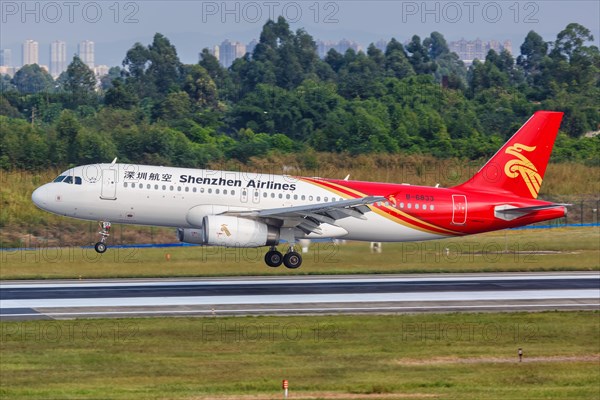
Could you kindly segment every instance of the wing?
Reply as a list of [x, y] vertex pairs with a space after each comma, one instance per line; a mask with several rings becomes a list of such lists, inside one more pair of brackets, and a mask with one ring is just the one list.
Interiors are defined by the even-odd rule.
[[369, 196], [361, 198], [298, 206], [246, 211], [230, 211], [220, 214], [247, 218], [251, 218], [280, 221], [281, 227], [294, 227], [298, 228], [307, 234], [313, 233], [320, 234], [322, 230], [318, 227], [322, 224], [329, 224], [334, 226], [338, 226], [335, 222], [341, 219], [351, 217], [362, 219], [367, 218], [363, 215], [371, 209], [366, 205], [382, 201], [388, 201], [384, 196]]

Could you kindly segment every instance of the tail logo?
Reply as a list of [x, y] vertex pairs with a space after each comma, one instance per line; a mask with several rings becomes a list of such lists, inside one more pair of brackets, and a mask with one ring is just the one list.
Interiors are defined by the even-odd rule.
[[505, 174], [510, 178], [515, 178], [520, 175], [523, 179], [529, 190], [533, 198], [537, 198], [542, 182], [542, 178], [535, 166], [522, 152], [531, 152], [535, 150], [537, 146], [527, 146], [517, 143], [506, 149], [505, 153], [515, 156], [517, 158], [506, 162], [504, 169]]

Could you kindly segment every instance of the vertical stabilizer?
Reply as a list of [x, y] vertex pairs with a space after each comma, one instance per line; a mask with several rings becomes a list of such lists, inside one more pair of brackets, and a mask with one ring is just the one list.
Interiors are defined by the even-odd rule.
[[480, 170], [468, 181], [456, 188], [466, 191], [507, 192], [520, 197], [533, 199], [537, 198], [551, 153], [563, 115], [563, 112], [537, 111]]

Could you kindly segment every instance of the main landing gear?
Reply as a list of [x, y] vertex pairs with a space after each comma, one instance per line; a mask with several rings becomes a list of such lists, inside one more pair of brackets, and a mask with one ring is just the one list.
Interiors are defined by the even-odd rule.
[[99, 242], [96, 243], [94, 247], [96, 252], [101, 254], [105, 252], [107, 249], [106, 241], [108, 237], [110, 234], [111, 223], [109, 222], [101, 221], [99, 224], [101, 230], [97, 233], [99, 233], [101, 237]]
[[276, 249], [273, 245], [265, 256], [265, 263], [270, 267], [279, 267], [283, 263], [287, 268], [291, 269], [295, 269], [300, 267], [302, 263], [302, 258], [300, 254], [294, 251], [293, 245], [291, 246], [285, 256], [280, 252], [276, 250]]

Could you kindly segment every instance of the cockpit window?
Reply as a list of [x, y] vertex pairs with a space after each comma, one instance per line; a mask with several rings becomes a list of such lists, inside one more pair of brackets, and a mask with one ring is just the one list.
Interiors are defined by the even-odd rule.
[[82, 183], [82, 178], [78, 176], [72, 177], [74, 176], [59, 176], [53, 181], [56, 182], [60, 182], [68, 184], [72, 184], [81, 185]]

